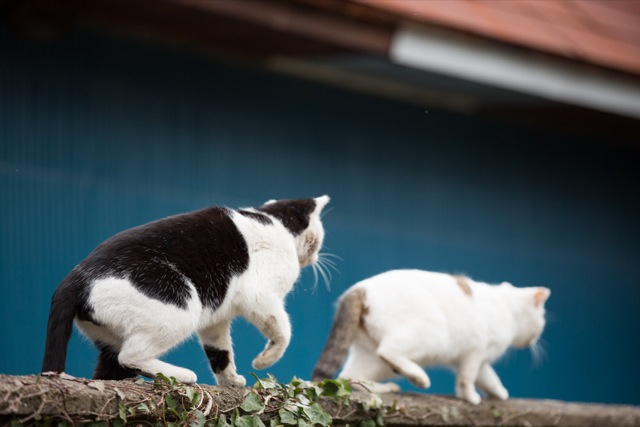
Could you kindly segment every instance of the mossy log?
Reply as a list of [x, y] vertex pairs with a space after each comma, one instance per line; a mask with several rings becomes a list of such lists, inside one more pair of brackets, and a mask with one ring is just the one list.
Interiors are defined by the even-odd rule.
[[[189, 422], [201, 423], [206, 420], [213, 425], [224, 425], [213, 421], [223, 418], [230, 422], [236, 409], [242, 405], [251, 389], [245, 388], [226, 388], [204, 385], [174, 385], [145, 381], [102, 381], [56, 376], [18, 376], [0, 375], [0, 425], [6, 425], [11, 423], [28, 425], [51, 422], [65, 422], [70, 425], [97, 422], [107, 425], [129, 424], [138, 425], [160, 425], [180, 421], [179, 417], [189, 411]], [[387, 426], [515, 425], [524, 426], [640, 426], [640, 407], [633, 406], [575, 403], [546, 400], [513, 399], [506, 401], [486, 400], [476, 406], [451, 397], [412, 393], [394, 393], [378, 397], [358, 391], [346, 403], [329, 398], [321, 398], [319, 403], [333, 419], [333, 425], [363, 425], [372, 426], [383, 423]], [[264, 408], [254, 414], [266, 425], [277, 415], [277, 406], [272, 395], [265, 403]]]

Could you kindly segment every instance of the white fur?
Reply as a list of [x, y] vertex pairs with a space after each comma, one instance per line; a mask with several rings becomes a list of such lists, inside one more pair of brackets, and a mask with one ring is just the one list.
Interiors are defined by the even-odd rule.
[[[230, 363], [224, 371], [214, 374], [219, 385], [245, 386], [245, 378], [236, 373], [230, 331], [231, 320], [240, 314], [256, 326], [268, 340], [265, 350], [256, 357], [253, 363], [254, 369], [265, 369], [279, 360], [288, 346], [291, 336], [291, 326], [283, 301], [298, 278], [301, 268], [317, 260], [317, 252], [322, 244], [324, 233], [320, 220], [320, 212], [329, 200], [328, 195], [316, 198], [316, 210], [311, 214], [309, 227], [299, 236], [293, 237], [275, 217], [268, 226], [233, 211], [232, 219], [245, 239], [249, 250], [249, 266], [243, 273], [232, 277], [224, 301], [216, 310], [203, 307], [193, 286], [185, 276], [185, 283], [192, 289], [186, 310], [151, 298], [138, 291], [128, 279], [108, 277], [95, 280], [91, 286], [89, 301], [95, 319], [101, 326], [75, 319], [79, 329], [92, 340], [105, 342], [118, 351], [120, 364], [151, 376], [159, 372], [185, 383], [192, 383], [197, 381], [195, 372], [160, 361], [159, 357], [197, 332], [202, 344], [229, 351]], [[312, 234], [320, 244], [314, 253], [305, 253], [304, 240]]]
[[481, 399], [474, 385], [494, 397], [506, 399], [509, 394], [490, 365], [511, 346], [521, 347], [534, 344], [544, 329], [544, 302], [551, 292], [545, 288], [516, 288], [507, 283], [500, 285], [489, 285], [467, 279], [471, 295], [466, 294], [452, 275], [415, 270], [394, 270], [363, 280], [351, 288], [365, 288], [363, 327], [358, 330], [343, 369], [338, 377], [374, 381], [374, 390], [380, 392], [396, 391], [397, 385], [376, 383], [400, 374], [406, 377], [417, 387], [428, 388], [431, 382], [422, 367], [429, 365], [448, 365], [457, 372], [456, 395], [476, 405]]

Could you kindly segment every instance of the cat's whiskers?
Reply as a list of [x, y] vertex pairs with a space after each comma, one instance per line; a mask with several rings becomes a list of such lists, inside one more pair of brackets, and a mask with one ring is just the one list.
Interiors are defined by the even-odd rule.
[[534, 345], [530, 347], [530, 349], [534, 366], [538, 366], [546, 359], [548, 354], [546, 348], [546, 342], [540, 338]]
[[317, 262], [312, 265], [312, 269], [314, 274], [314, 289], [316, 289], [318, 282], [320, 276], [323, 280], [328, 291], [330, 291], [330, 284], [332, 280], [332, 274], [331, 269], [339, 273], [336, 262], [330, 258], [341, 259], [339, 256], [329, 253], [323, 252], [318, 254], [318, 258]]
[[320, 218], [323, 219], [326, 214], [333, 210], [333, 207], [328, 207], [330, 208], [324, 209], [323, 210], [320, 215]]
[[318, 279], [318, 275], [316, 263], [315, 263], [311, 265], [313, 274], [314, 276], [314, 281], [312, 289], [315, 291], [317, 289]]

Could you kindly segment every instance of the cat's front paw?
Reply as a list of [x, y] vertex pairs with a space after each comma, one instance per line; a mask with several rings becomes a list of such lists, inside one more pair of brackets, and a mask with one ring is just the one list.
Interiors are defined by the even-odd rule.
[[481, 401], [482, 400], [480, 395], [477, 391], [473, 390], [472, 391], [468, 391], [457, 396], [460, 398], [465, 400], [470, 403], [474, 405], [478, 405]]
[[264, 351], [255, 358], [252, 363], [252, 367], [257, 370], [265, 369], [273, 365], [277, 361], [277, 357], [273, 357], [273, 355], [267, 353], [267, 351]]
[[176, 367], [172, 371], [163, 373], [168, 377], [173, 377], [180, 382], [184, 384], [192, 384], [197, 382], [197, 375], [190, 370], [183, 368]]
[[261, 370], [267, 368], [271, 366], [278, 361], [284, 352], [285, 347], [281, 345], [276, 344], [275, 345], [273, 341], [269, 341], [268, 345], [267, 345], [265, 350], [263, 351], [253, 360], [252, 365], [254, 369]]
[[430, 388], [431, 385], [429, 377], [425, 374], [426, 375], [415, 376], [409, 377], [410, 382], [417, 387], [426, 389]]
[[501, 400], [507, 400], [509, 396], [509, 394], [506, 388], [502, 387], [501, 388], [494, 390], [490, 393], [489, 392], [490, 396], [494, 397]]
[[230, 386], [235, 387], [244, 387], [246, 384], [246, 380], [244, 376], [235, 374], [231, 374], [233, 375], [221, 376], [216, 377], [218, 385], [224, 387]]

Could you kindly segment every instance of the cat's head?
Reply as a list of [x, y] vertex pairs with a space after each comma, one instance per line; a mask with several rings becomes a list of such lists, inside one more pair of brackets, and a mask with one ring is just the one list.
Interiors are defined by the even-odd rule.
[[325, 195], [315, 198], [287, 200], [270, 200], [258, 209], [280, 220], [287, 230], [295, 237], [298, 258], [301, 268], [318, 262], [318, 254], [322, 246], [324, 238], [324, 230], [322, 224], [320, 215], [323, 209], [330, 200], [329, 196]]
[[501, 285], [508, 288], [513, 292], [512, 302], [515, 306], [517, 319], [518, 329], [513, 344], [517, 348], [531, 347], [535, 345], [543, 332], [546, 323], [545, 316], [545, 303], [549, 297], [551, 292], [548, 288], [542, 287], [533, 287], [517, 288], [506, 282]]

